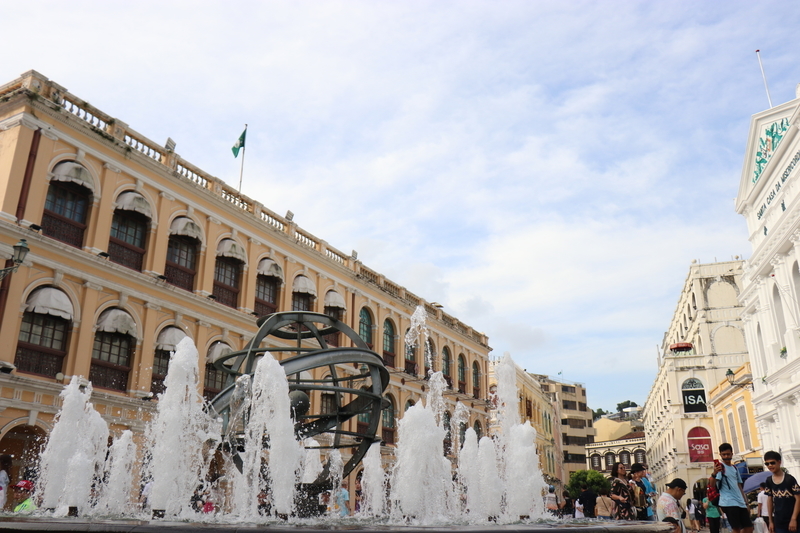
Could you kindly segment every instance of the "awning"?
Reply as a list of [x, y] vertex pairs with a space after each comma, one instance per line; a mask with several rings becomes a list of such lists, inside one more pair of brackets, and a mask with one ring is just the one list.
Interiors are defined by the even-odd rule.
[[264, 258], [259, 262], [257, 270], [258, 274], [264, 275], [270, 277], [275, 277], [283, 280], [283, 275], [281, 267], [273, 260], [268, 258]]
[[113, 308], [105, 311], [100, 315], [97, 324], [97, 331], [126, 334], [136, 338], [137, 334], [136, 324], [131, 316], [126, 312], [120, 309]]
[[115, 203], [115, 208], [120, 210], [135, 211], [149, 218], [152, 218], [150, 206], [146, 199], [139, 193], [132, 191], [127, 191], [119, 195]]
[[298, 275], [294, 280], [292, 288], [292, 292], [302, 293], [309, 294], [316, 297], [316, 289], [314, 285], [309, 278], [302, 275]]
[[219, 242], [216, 252], [217, 252], [217, 256], [229, 257], [237, 259], [247, 264], [247, 254], [242, 246], [232, 239], [226, 238]]
[[94, 191], [94, 183], [88, 170], [78, 163], [69, 161], [60, 163], [55, 166], [53, 170], [53, 175], [50, 181], [74, 182], [87, 188]]
[[194, 221], [187, 217], [178, 217], [171, 222], [170, 231], [170, 235], [181, 235], [191, 237], [196, 239], [202, 242], [202, 232], [199, 226]]
[[232, 351], [231, 347], [226, 343], [221, 341], [217, 341], [209, 348], [206, 360], [207, 364], [211, 364], [215, 363], [218, 359], [226, 355]]
[[183, 330], [174, 326], [168, 326], [161, 331], [157, 337], [156, 346], [157, 350], [175, 351], [177, 345], [181, 340], [187, 336]]
[[342, 309], [346, 309], [345, 299], [335, 290], [330, 290], [325, 294], [324, 305], [326, 307], [330, 307]]
[[25, 311], [40, 314], [47, 314], [64, 318], [71, 321], [73, 317], [73, 306], [70, 300], [66, 294], [60, 290], [52, 287], [43, 287], [32, 292], [27, 299]]

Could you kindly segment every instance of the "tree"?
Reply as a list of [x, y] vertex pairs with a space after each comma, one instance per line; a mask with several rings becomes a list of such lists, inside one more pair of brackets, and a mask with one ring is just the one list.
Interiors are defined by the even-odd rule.
[[580, 495], [581, 487], [585, 485], [589, 488], [598, 496], [601, 488], [610, 489], [610, 482], [608, 478], [600, 472], [593, 470], [579, 470], [572, 473], [566, 488], [572, 497], [576, 498]]
[[595, 410], [592, 410], [593, 416], [593, 421], [595, 421], [607, 414], [610, 414], [610, 411], [607, 411], [601, 408], [599, 408]]
[[621, 412], [625, 409], [629, 407], [638, 407], [638, 405], [630, 400], [625, 401], [617, 404], [617, 412]]

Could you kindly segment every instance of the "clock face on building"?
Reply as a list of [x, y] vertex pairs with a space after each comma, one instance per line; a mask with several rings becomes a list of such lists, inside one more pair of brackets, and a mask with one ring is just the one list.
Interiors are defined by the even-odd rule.
[[764, 169], [780, 143], [789, 127], [789, 119], [785, 118], [765, 126], [759, 138], [756, 153], [754, 160], [754, 168], [752, 182], [754, 185], [758, 181]]

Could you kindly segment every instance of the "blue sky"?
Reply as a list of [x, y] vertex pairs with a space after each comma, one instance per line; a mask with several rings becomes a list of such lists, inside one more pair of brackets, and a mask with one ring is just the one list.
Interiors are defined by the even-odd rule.
[[656, 348], [669, 324], [691, 261], [713, 262], [751, 253], [744, 220], [733, 212], [750, 116], [769, 107], [754, 50], [761, 49], [774, 105], [793, 99], [800, 74], [795, 35], [800, 23], [800, 7], [794, 2], [659, 2], [411, 1], [175, 2], [73, 2], [45, 4], [34, 10], [26, 3], [4, 2], [6, 52], [0, 65], [2, 83], [32, 67], [158, 143], [173, 137], [181, 157], [236, 186], [239, 168], [229, 149], [249, 123], [243, 192], [280, 214], [292, 209], [300, 226], [345, 252], [356, 249], [361, 261], [487, 334], [497, 357], [507, 350], [524, 369], [585, 383], [591, 407], [611, 409], [626, 398], [643, 404], [656, 372]]

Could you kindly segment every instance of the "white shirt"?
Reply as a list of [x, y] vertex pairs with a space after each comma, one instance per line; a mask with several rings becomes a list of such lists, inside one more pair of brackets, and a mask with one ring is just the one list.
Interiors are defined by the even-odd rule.
[[757, 503], [761, 505], [761, 509], [760, 516], [769, 516], [768, 506], [767, 505], [768, 497], [763, 490], [758, 493], [757, 498]]

